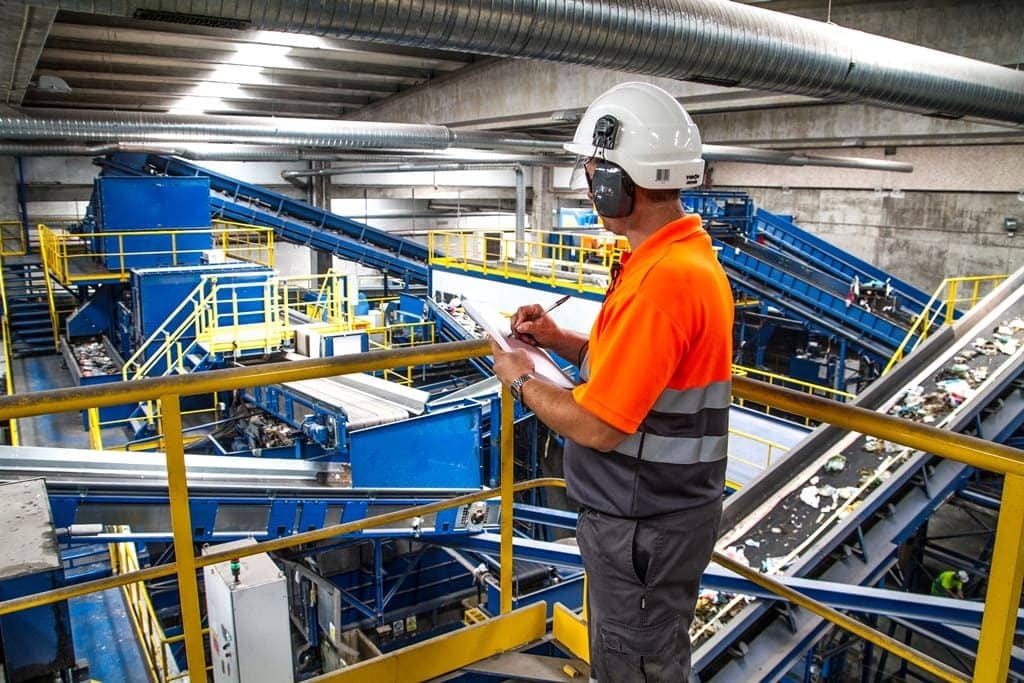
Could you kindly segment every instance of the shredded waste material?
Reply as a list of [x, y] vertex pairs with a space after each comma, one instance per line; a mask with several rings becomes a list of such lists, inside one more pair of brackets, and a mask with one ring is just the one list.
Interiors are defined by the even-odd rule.
[[[752, 527], [729, 541], [730, 545], [724, 552], [737, 552], [743, 555], [745, 563], [769, 574], [784, 572], [796, 562], [805, 548], [811, 548], [828, 529], [855, 513], [868, 500], [871, 493], [894, 475], [912, 454], [911, 449], [867, 435], [857, 439], [841, 453], [833, 455], [822, 463], [818, 472], [785, 496]], [[977, 393], [979, 388], [1024, 342], [1024, 318], [1012, 318], [994, 327], [990, 335], [974, 339], [922, 386], [909, 386], [888, 409], [888, 414], [927, 424], [940, 423]], [[717, 606], [708, 601], [706, 613], [699, 613], [691, 633], [695, 647], [721, 629], [751, 599], [719, 594]]]
[[120, 366], [112, 359], [104, 345], [99, 342], [90, 342], [72, 346], [72, 351], [82, 375], [86, 377], [115, 374], [121, 371]]

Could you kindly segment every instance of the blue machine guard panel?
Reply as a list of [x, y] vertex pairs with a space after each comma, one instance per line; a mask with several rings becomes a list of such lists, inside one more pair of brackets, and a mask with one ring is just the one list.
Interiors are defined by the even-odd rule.
[[[243, 275], [255, 284], [262, 284], [272, 275], [272, 271], [262, 266], [247, 264], [228, 264], [168, 269], [137, 269], [132, 272], [132, 289], [135, 342], [140, 343], [163, 325], [171, 313], [196, 287], [204, 276], [220, 276], [223, 282], [237, 282]], [[190, 307], [169, 323], [168, 328], [173, 331], [191, 311]], [[262, 311], [262, 301], [243, 304], [247, 311], [259, 306]], [[254, 319], [244, 322], [258, 322]]]
[[352, 432], [350, 442], [352, 486], [360, 487], [478, 488], [481, 484], [480, 405], [469, 405], [436, 412], [390, 424]]
[[101, 231], [140, 230], [170, 228], [208, 228], [210, 224], [209, 196], [210, 190], [209, 177], [100, 177], [96, 181], [101, 208], [96, 217]]

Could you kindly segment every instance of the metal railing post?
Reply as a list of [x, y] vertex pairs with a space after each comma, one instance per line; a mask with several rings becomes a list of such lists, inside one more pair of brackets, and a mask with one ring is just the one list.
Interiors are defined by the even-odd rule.
[[977, 654], [975, 661], [974, 680], [996, 683], [1007, 680], [1011, 645], [1013, 645], [1022, 585], [1024, 581], [1024, 476], [1006, 474], [1004, 481], [994, 547], [999, 550], [993, 553]]
[[501, 428], [500, 437], [500, 460], [501, 464], [500, 487], [501, 504], [500, 587], [501, 600], [500, 613], [505, 614], [512, 610], [513, 544], [514, 461], [513, 452], [514, 425], [513, 418], [514, 402], [508, 387], [503, 385], [500, 403]]
[[188, 667], [197, 681], [206, 670], [197, 579], [188, 496], [181, 414], [178, 394], [168, 394], [160, 397], [160, 410], [163, 419], [166, 449], [166, 462], [180, 604]]

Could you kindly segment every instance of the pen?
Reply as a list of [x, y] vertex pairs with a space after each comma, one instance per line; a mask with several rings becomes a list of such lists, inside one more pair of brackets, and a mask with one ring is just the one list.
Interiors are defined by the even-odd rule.
[[545, 315], [552, 312], [555, 309], [563, 304], [570, 299], [570, 295], [565, 295], [556, 301], [550, 306], [543, 311]]

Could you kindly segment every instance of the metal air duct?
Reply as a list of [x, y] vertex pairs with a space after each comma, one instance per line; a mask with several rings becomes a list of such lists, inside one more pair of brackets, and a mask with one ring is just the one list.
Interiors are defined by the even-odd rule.
[[972, 116], [1024, 124], [1024, 74], [1010, 69], [833, 25], [723, 0], [629, 0], [588, 2], [559, 0], [433, 0], [429, 3], [394, 0], [343, 0], [327, 3], [317, 0], [236, 0], [177, 0], [58, 0], [41, 4], [69, 10], [127, 16], [148, 9], [242, 21], [251, 28], [331, 36], [393, 44], [579, 64], [685, 80], [806, 95], [837, 101], [860, 101], [946, 117]]

